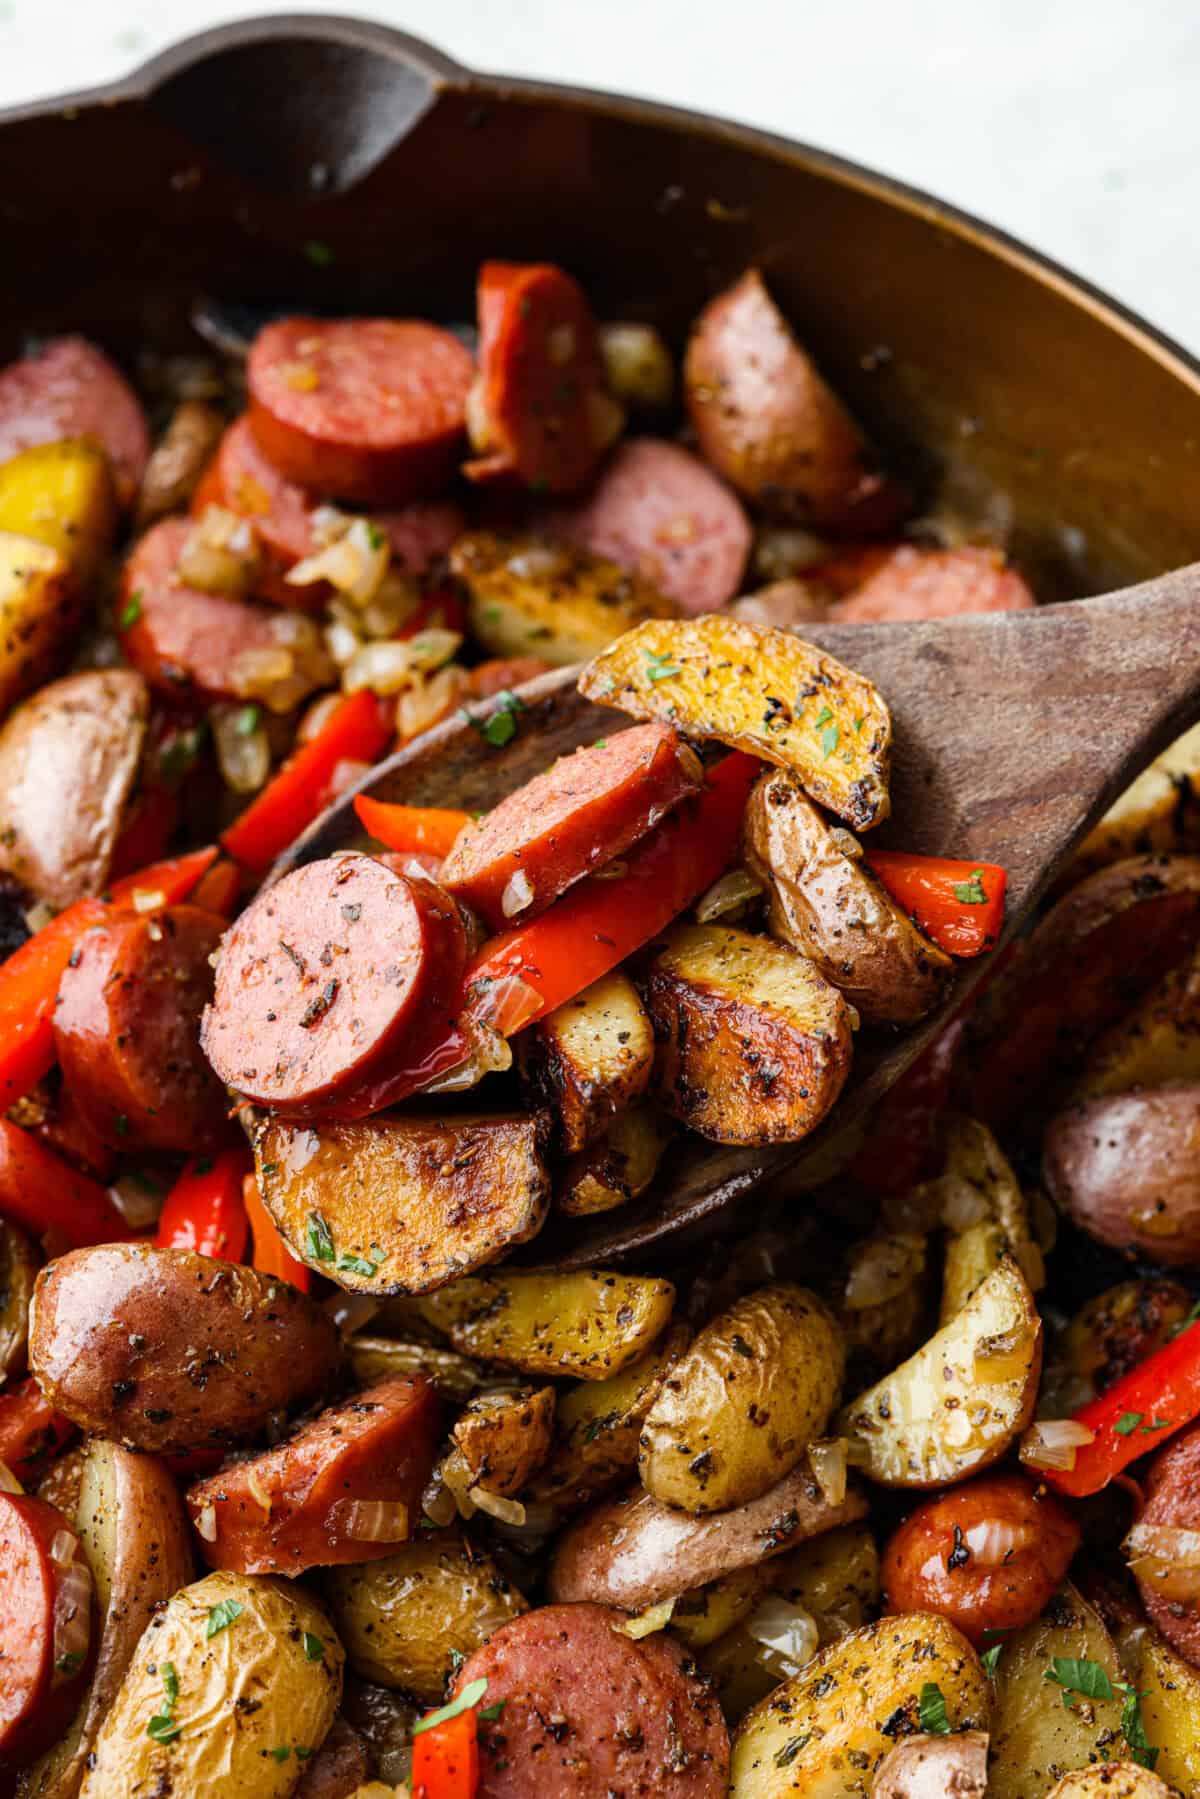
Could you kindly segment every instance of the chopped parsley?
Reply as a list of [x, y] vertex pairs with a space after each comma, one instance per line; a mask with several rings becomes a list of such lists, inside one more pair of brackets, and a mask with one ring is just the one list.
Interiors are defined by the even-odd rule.
[[377, 551], [383, 548], [385, 541], [385, 534], [373, 520], [367, 519], [366, 528], [369, 545], [372, 551]]
[[1140, 1412], [1127, 1411], [1114, 1423], [1113, 1428], [1116, 1434], [1123, 1436], [1130, 1436], [1143, 1420], [1144, 1414]]
[[182, 1728], [174, 1719], [174, 1710], [179, 1697], [179, 1680], [174, 1664], [168, 1661], [161, 1665], [164, 1696], [161, 1711], [150, 1719], [147, 1725], [147, 1735], [157, 1742], [165, 1745], [173, 1742], [181, 1733]]
[[73, 1650], [60, 1655], [56, 1660], [54, 1664], [55, 1671], [64, 1675], [72, 1675], [83, 1664], [84, 1656], [83, 1651]]
[[975, 869], [967, 882], [954, 884], [952, 890], [956, 899], [963, 905], [980, 905], [986, 903], [988, 897], [982, 883], [982, 869]]
[[232, 1599], [226, 1599], [210, 1608], [205, 1631], [206, 1639], [211, 1639], [230, 1627], [244, 1609], [241, 1603]]
[[823, 759], [827, 760], [837, 747], [839, 735], [839, 725], [835, 722], [823, 730], [821, 738], [823, 753]]
[[323, 1640], [314, 1634], [306, 1631], [303, 1635], [303, 1648], [306, 1660], [311, 1662], [322, 1661], [325, 1653], [325, 1646]]
[[990, 1677], [994, 1677], [998, 1661], [1003, 1647], [1003, 1643], [997, 1643], [980, 1654], [980, 1660], [986, 1674]]
[[413, 1736], [445, 1723], [476, 1706], [487, 1690], [488, 1682], [486, 1678], [479, 1678], [467, 1684], [459, 1695], [444, 1706], [418, 1720], [413, 1726]]
[[677, 676], [682, 672], [680, 667], [671, 663], [668, 652], [657, 653], [646, 649], [644, 653], [647, 664], [647, 678], [651, 684]]
[[130, 629], [138, 622], [142, 615], [142, 590], [134, 591], [118, 616], [118, 627], [122, 632]]
[[1145, 1768], [1153, 1770], [1160, 1754], [1159, 1748], [1151, 1745], [1147, 1737], [1140, 1703], [1149, 1692], [1140, 1692], [1129, 1686], [1121, 1686], [1124, 1696], [1122, 1709], [1121, 1728], [1134, 1761]]
[[928, 1733], [941, 1735], [950, 1734], [952, 1728], [948, 1718], [945, 1698], [939, 1686], [931, 1681], [922, 1686], [919, 1696], [919, 1716], [922, 1729]]
[[1173, 1420], [1157, 1417], [1142, 1426], [1142, 1434], [1151, 1434], [1160, 1430], [1173, 1427]]
[[379, 1261], [367, 1259], [352, 1253], [344, 1253], [337, 1256], [335, 1266], [338, 1271], [354, 1273], [366, 1278], [372, 1278], [378, 1271]]
[[497, 697], [496, 707], [486, 719], [480, 719], [467, 708], [461, 708], [461, 717], [493, 747], [503, 747], [513, 740], [517, 732], [518, 715], [525, 710], [524, 704], [511, 690], [503, 690]]
[[307, 1221], [305, 1242], [306, 1252], [312, 1260], [325, 1262], [333, 1262], [336, 1253], [334, 1239], [328, 1223], [320, 1212], [311, 1212]]
[[241, 709], [236, 719], [234, 728], [237, 735], [245, 737], [252, 735], [258, 728], [261, 715], [260, 708], [255, 704], [250, 704]]
[[1153, 1769], [1160, 1751], [1149, 1744], [1146, 1734], [1140, 1703], [1146, 1695], [1125, 1682], [1111, 1680], [1105, 1669], [1094, 1660], [1054, 1657], [1050, 1668], [1046, 1670], [1045, 1679], [1063, 1687], [1063, 1706], [1072, 1707], [1076, 1695], [1110, 1702], [1119, 1693], [1122, 1697], [1121, 1727], [1133, 1759], [1145, 1768]]
[[507, 1704], [507, 1700], [500, 1700], [486, 1708], [479, 1711], [478, 1716], [481, 1721], [488, 1722], [494, 1722], [501, 1716]]
[[277, 1763], [282, 1763], [288, 1760], [291, 1753], [290, 1747], [285, 1745], [271, 1747], [267, 1752]]
[[304, 254], [309, 262], [316, 268], [326, 268], [332, 265], [335, 259], [334, 252], [327, 243], [319, 240], [308, 240], [304, 246]]
[[774, 1758], [774, 1765], [779, 1768], [784, 1768], [790, 1765], [811, 1739], [809, 1734], [804, 1734], [791, 1739], [778, 1750]]

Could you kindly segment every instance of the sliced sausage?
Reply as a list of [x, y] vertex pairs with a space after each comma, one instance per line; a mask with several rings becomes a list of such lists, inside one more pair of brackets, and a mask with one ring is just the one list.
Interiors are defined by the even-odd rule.
[[376, 1384], [303, 1425], [288, 1441], [193, 1484], [187, 1495], [188, 1509], [199, 1534], [201, 1552], [211, 1567], [252, 1574], [298, 1574], [311, 1567], [363, 1562], [388, 1556], [417, 1529], [421, 1515], [421, 1495], [432, 1471], [441, 1411], [434, 1386], [423, 1376], [400, 1375]]
[[1001, 1473], [972, 1481], [922, 1503], [894, 1533], [882, 1558], [882, 1582], [891, 1612], [936, 1612], [949, 1619], [978, 1648], [995, 1633], [1022, 1628], [1039, 1616], [1061, 1585], [1082, 1538], [1080, 1528], [1065, 1506], [1018, 1473]]
[[149, 433], [141, 404], [128, 382], [103, 352], [80, 336], [51, 339], [38, 351], [0, 370], [0, 463], [26, 448], [69, 438], [88, 437], [99, 442], [110, 456], [123, 502], [129, 504], [141, 483], [150, 451]]
[[468, 675], [467, 688], [469, 697], [474, 700], [481, 700], [517, 687], [551, 671], [553, 664], [533, 656], [519, 657], [491, 658], [477, 665]]
[[[37, 1756], [61, 1735], [73, 1716], [88, 1676], [92, 1631], [78, 1618], [81, 1610], [90, 1615], [91, 1583], [79, 1542], [60, 1510], [40, 1498], [0, 1491], [0, 1710], [0, 1784], [5, 1766]], [[56, 1613], [59, 1644], [71, 1643], [56, 1654]]]
[[[1200, 1600], [1195, 1596], [1195, 1566], [1181, 1565], [1181, 1553], [1168, 1539], [1155, 1545], [1161, 1555], [1135, 1557], [1132, 1567], [1149, 1620], [1187, 1661], [1200, 1669]], [[1139, 1526], [1160, 1527], [1194, 1533], [1200, 1530], [1200, 1422], [1190, 1427], [1154, 1457], [1145, 1486], [1148, 1498], [1138, 1521]]]
[[752, 541], [751, 526], [737, 497], [704, 463], [677, 444], [644, 437], [618, 445], [589, 497], [578, 507], [555, 509], [542, 521], [549, 536], [564, 539], [637, 574], [678, 603], [685, 615], [719, 610], [738, 593]]
[[116, 611], [124, 653], [154, 687], [177, 698], [189, 686], [209, 697], [239, 698], [238, 664], [246, 652], [279, 651], [278, 617], [271, 610], [186, 585], [176, 570], [191, 525], [186, 518], [172, 517], [157, 523], [138, 543], [125, 563]]
[[346, 1114], [343, 1105], [358, 1089], [377, 1083], [394, 1059], [423, 1039], [434, 1020], [447, 1024], [467, 955], [465, 929], [455, 904], [431, 882], [398, 874], [367, 855], [351, 855], [304, 865], [261, 893], [228, 933], [219, 959], [214, 998], [201, 1027], [204, 1049], [221, 1079], [256, 1101], [295, 1115]]
[[[194, 496], [192, 510], [197, 515], [209, 504], [221, 505], [250, 521], [263, 549], [265, 566], [256, 588], [263, 597], [286, 606], [318, 611], [333, 591], [327, 584], [299, 586], [286, 583], [285, 574], [297, 563], [319, 549], [312, 519], [314, 496], [281, 473], [260, 447], [246, 415], [226, 429], [214, 458]], [[374, 512], [373, 520], [388, 537], [395, 563], [408, 574], [419, 575], [445, 555], [465, 526], [465, 517], [456, 502], [446, 501], [417, 501], [399, 509]]]
[[714, 1691], [674, 1640], [659, 1633], [635, 1641], [621, 1631], [627, 1618], [614, 1608], [584, 1604], [546, 1606], [505, 1623], [460, 1667], [452, 1691], [460, 1694], [472, 1681], [487, 1680], [483, 1708], [504, 1707], [496, 1720], [481, 1720], [479, 1799], [614, 1799], [614, 1795], [655, 1795], [657, 1799], [723, 1799], [728, 1790], [730, 1750], [728, 1731]]
[[30, 1329], [29, 1363], [47, 1399], [82, 1428], [154, 1453], [241, 1442], [258, 1430], [272, 1413], [321, 1392], [341, 1361], [338, 1331], [319, 1305], [286, 1282], [243, 1266], [141, 1242], [74, 1251], [47, 1264], [38, 1279]]
[[476, 457], [463, 470], [472, 480], [514, 479], [535, 493], [573, 494], [584, 486], [623, 422], [621, 410], [607, 393], [596, 322], [580, 285], [561, 269], [549, 264], [515, 264], [496, 261], [483, 264], [478, 277], [479, 374], [470, 397], [469, 424]]
[[997, 550], [969, 546], [947, 550], [929, 550], [903, 544], [892, 551], [866, 579], [832, 607], [830, 617], [838, 622], [901, 621], [1027, 609], [1037, 604], [1029, 586]]
[[442, 865], [442, 884], [480, 913], [495, 931], [543, 910], [575, 881], [607, 864], [648, 833], [663, 815], [704, 786], [700, 760], [670, 726], [655, 723], [638, 726], [564, 757], [500, 803], [477, 824], [465, 826]]
[[368, 505], [398, 505], [436, 492], [451, 479], [464, 432], [466, 399], [475, 368], [469, 351], [452, 334], [424, 321], [371, 318], [328, 320], [292, 316], [266, 326], [253, 341], [247, 364], [251, 424], [258, 444], [285, 477], [314, 492]]
[[984, 1799], [987, 1785], [988, 1733], [978, 1730], [954, 1732], [948, 1735], [917, 1735], [900, 1743], [886, 1755], [873, 1776], [870, 1799]]
[[739, 491], [771, 515], [838, 533], [872, 535], [889, 527], [905, 509], [907, 496], [878, 469], [864, 434], [800, 345], [756, 270], [751, 269], [703, 310], [696, 322], [686, 352], [684, 370], [687, 406], [703, 454]]
[[201, 1052], [198, 1033], [201, 1015], [212, 991], [212, 959], [219, 946], [226, 921], [185, 904], [144, 915], [118, 916], [85, 933], [63, 976], [54, 1017], [56, 1050], [65, 1081], [86, 1123], [110, 1146], [200, 1152], [217, 1146], [230, 1137], [225, 1094]]

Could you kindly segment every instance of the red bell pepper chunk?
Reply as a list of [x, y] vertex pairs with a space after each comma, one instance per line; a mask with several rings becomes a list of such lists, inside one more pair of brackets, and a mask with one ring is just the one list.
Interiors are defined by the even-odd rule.
[[1058, 1492], [1078, 1498], [1097, 1493], [1128, 1466], [1200, 1416], [1200, 1329], [1195, 1321], [1184, 1326], [1177, 1336], [1141, 1361], [1103, 1393], [1073, 1414], [1075, 1421], [1094, 1432], [1092, 1441], [1076, 1449], [1074, 1466], [1068, 1470], [1036, 1468], [1037, 1475]]
[[255, 1175], [247, 1174], [243, 1182], [243, 1201], [253, 1241], [252, 1264], [257, 1271], [284, 1279], [304, 1292], [312, 1292], [313, 1272], [292, 1254], [264, 1205]]
[[373, 763], [382, 753], [392, 738], [392, 709], [383, 705], [373, 693], [363, 690], [345, 699], [319, 734], [293, 752], [258, 796], [222, 836], [222, 846], [235, 861], [256, 875], [264, 873], [291, 841], [319, 815], [331, 796], [334, 777], [339, 765], [347, 761]]
[[490, 989], [507, 977], [514, 977], [542, 1001], [504, 1034], [510, 1034], [533, 1017], [556, 1008], [624, 961], [663, 930], [719, 877], [736, 855], [746, 800], [763, 765], [754, 758], [736, 751], [709, 771], [709, 784], [703, 793], [675, 809], [625, 857], [626, 871], [618, 880], [588, 877], [576, 883], [541, 915], [495, 936], [484, 944], [464, 976], [467, 1014], [505, 1029], [491, 1014]]
[[158, 1247], [192, 1250], [203, 1255], [232, 1262], [243, 1262], [250, 1232], [242, 1189], [249, 1162], [248, 1151], [236, 1147], [211, 1158], [191, 1158], [171, 1190], [160, 1217], [155, 1240]]
[[113, 883], [103, 898], [78, 901], [48, 923], [0, 965], [0, 1106], [7, 1107], [23, 1096], [49, 1072], [55, 1061], [52, 1019], [61, 978], [83, 934], [121, 908], [130, 906], [136, 895], [158, 893], [166, 905], [185, 900], [216, 857], [216, 848], [207, 848], [183, 857], [154, 865]]
[[0, 1216], [40, 1240], [48, 1231], [61, 1237], [71, 1249], [129, 1239], [132, 1233], [103, 1186], [78, 1171], [27, 1132], [5, 1118], [0, 1118]]
[[413, 1799], [475, 1799], [479, 1782], [479, 1763], [476, 1709], [469, 1707], [420, 1731], [413, 1738], [412, 1781]]
[[197, 885], [190, 902], [197, 907], [223, 917], [230, 917], [235, 909], [242, 888], [242, 875], [236, 864], [225, 857], [219, 857]]
[[180, 802], [178, 794], [167, 786], [145, 786], [131, 804], [113, 852], [110, 871], [114, 879], [132, 873], [163, 857], [179, 820]]
[[445, 808], [426, 808], [384, 803], [360, 794], [354, 801], [356, 814], [366, 830], [389, 849], [403, 853], [425, 853], [442, 858], [447, 856], [461, 830], [473, 817], [468, 812]]
[[23, 1484], [43, 1470], [48, 1461], [70, 1442], [76, 1433], [76, 1426], [46, 1402], [35, 1378], [30, 1376], [0, 1394], [0, 1459]]
[[397, 641], [410, 641], [426, 629], [439, 628], [461, 633], [467, 629], [467, 614], [465, 604], [453, 587], [447, 585], [436, 589], [425, 598], [417, 610], [396, 632]]
[[1006, 870], [993, 864], [922, 856], [900, 851], [867, 849], [864, 857], [887, 891], [935, 944], [956, 957], [972, 957], [986, 952], [997, 943], [1003, 922]]

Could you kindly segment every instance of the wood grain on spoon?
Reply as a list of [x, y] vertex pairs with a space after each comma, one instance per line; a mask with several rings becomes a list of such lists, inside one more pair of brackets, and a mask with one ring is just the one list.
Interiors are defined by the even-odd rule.
[[[805, 637], [877, 683], [895, 724], [891, 818], [869, 841], [923, 853], [1000, 863], [1009, 873], [1005, 939], [1017, 929], [1095, 820], [1147, 762], [1200, 715], [1200, 667], [1193, 641], [1200, 621], [1200, 564], [1100, 598], [1013, 612], [914, 623], [805, 626]], [[645, 1198], [613, 1213], [549, 1228], [538, 1243], [538, 1259], [577, 1266], [633, 1254], [734, 1202], [768, 1175], [792, 1170], [799, 1185], [819, 1177], [880, 1095], [895, 1081], [992, 963], [990, 955], [965, 964], [943, 1008], [904, 1036], [861, 1045], [850, 1083], [828, 1123], [808, 1140], [773, 1150], [729, 1149], [691, 1139]], [[560, 755], [621, 727], [620, 715], [585, 702], [575, 691], [574, 671], [563, 669], [520, 690], [526, 708], [513, 741], [497, 750], [460, 714], [378, 766], [323, 814], [276, 865], [275, 873], [366, 841], [351, 804], [356, 791], [390, 802], [485, 811]], [[494, 706], [473, 709], [481, 723]]]

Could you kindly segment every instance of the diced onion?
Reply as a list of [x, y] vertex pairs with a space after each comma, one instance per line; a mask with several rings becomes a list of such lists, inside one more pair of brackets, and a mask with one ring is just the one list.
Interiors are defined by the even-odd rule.
[[941, 1195], [941, 1221], [948, 1230], [961, 1233], [990, 1216], [991, 1208], [984, 1193], [970, 1181], [959, 1175], [950, 1173], [942, 1176], [937, 1184]]
[[25, 1491], [6, 1462], [0, 1461], [0, 1492], [19, 1494]]
[[469, 1011], [472, 1022], [484, 1024], [504, 1037], [512, 1036], [542, 1011], [544, 1002], [540, 994], [515, 974], [476, 984], [470, 989]]
[[462, 700], [467, 681], [465, 670], [451, 663], [431, 675], [416, 679], [411, 687], [398, 696], [396, 704], [396, 733], [401, 742], [408, 742], [447, 716]]
[[407, 641], [380, 641], [362, 644], [341, 671], [343, 691], [351, 693], [367, 688], [384, 695], [401, 693], [420, 677], [435, 670], [450, 659], [463, 641], [460, 634], [436, 628], [422, 633]]
[[135, 889], [131, 896], [132, 910], [139, 915], [163, 909], [166, 904], [166, 896], [160, 889]]
[[65, 1529], [59, 1529], [53, 1536], [50, 1546], [50, 1558], [59, 1569], [66, 1569], [71, 1565], [74, 1559], [78, 1540], [74, 1533]]
[[962, 1541], [974, 1560], [982, 1567], [1001, 1566], [1009, 1557], [1031, 1546], [1036, 1540], [1036, 1534], [1026, 1526], [1016, 1526], [997, 1519], [989, 1519], [970, 1527], [963, 1533]]
[[1020, 1458], [1023, 1463], [1034, 1468], [1070, 1471], [1074, 1468], [1078, 1450], [1095, 1441], [1095, 1433], [1074, 1419], [1053, 1419], [1035, 1422], [1024, 1434], [1020, 1447]]
[[508, 558], [505, 567], [508, 573], [520, 580], [551, 580], [567, 572], [571, 564], [571, 553], [564, 547], [547, 544], [536, 544], [516, 552]]
[[305, 586], [327, 581], [361, 611], [373, 599], [387, 573], [391, 551], [390, 541], [385, 533], [367, 519], [356, 517], [344, 532], [295, 565], [285, 577], [290, 585]]
[[362, 647], [362, 640], [354, 629], [344, 622], [335, 618], [326, 626], [324, 636], [325, 645], [332, 660], [339, 669], [345, 669]]
[[745, 1621], [745, 1630], [761, 1648], [756, 1659], [770, 1671], [789, 1678], [797, 1674], [817, 1651], [819, 1638], [817, 1626], [809, 1611], [777, 1594], [769, 1594]]
[[699, 923], [707, 923], [737, 911], [761, 896], [763, 890], [760, 882], [746, 869], [741, 867], [730, 870], [719, 878], [698, 900], [695, 907], [695, 917]]
[[510, 877], [501, 893], [501, 911], [505, 918], [512, 918], [529, 906], [535, 897], [533, 887], [525, 870], [519, 867]]
[[126, 1224], [135, 1232], [145, 1231], [157, 1223], [165, 1198], [165, 1190], [143, 1175], [126, 1174], [117, 1178], [108, 1189], [110, 1198]]
[[856, 860], [861, 858], [863, 852], [861, 842], [853, 833], [841, 826], [832, 826], [830, 830], [830, 836], [834, 844], [844, 857], [851, 860]]
[[54, 908], [44, 901], [36, 901], [25, 910], [25, 922], [30, 933], [35, 934], [51, 922], [57, 915]]
[[189, 531], [183, 543], [178, 562], [178, 573], [183, 582], [195, 588], [233, 598], [243, 598], [251, 591], [261, 565], [261, 549], [253, 527], [247, 519], [220, 506], [211, 505], [206, 507]]
[[486, 401], [485, 385], [481, 375], [470, 384], [465, 403], [465, 415], [468, 437], [472, 449], [479, 454], [487, 453], [491, 446], [491, 420]]
[[365, 1293], [344, 1291], [339, 1289], [324, 1302], [323, 1308], [343, 1336], [350, 1336], [361, 1330], [374, 1319], [381, 1306], [381, 1300], [375, 1295]]
[[[82, 1558], [75, 1559], [61, 1565], [63, 1569], [56, 1582], [53, 1627], [52, 1660], [52, 1685], [61, 1685], [73, 1678], [86, 1660], [90, 1641], [93, 1580], [90, 1568]], [[77, 1539], [71, 1538], [73, 1547]]]
[[1164, 1525], [1137, 1523], [1128, 1533], [1123, 1544], [1130, 1570], [1136, 1577], [1170, 1600], [1192, 1602], [1200, 1598], [1200, 1531]]
[[296, 732], [296, 744], [302, 744], [317, 738], [330, 722], [343, 703], [343, 697], [338, 690], [323, 695], [312, 703], [303, 714]]
[[247, 1474], [247, 1487], [252, 1497], [266, 1516], [270, 1515], [272, 1508], [272, 1501], [271, 1496], [251, 1466]]
[[848, 1456], [846, 1439], [841, 1438], [817, 1440], [809, 1444], [808, 1455], [811, 1468], [826, 1504], [832, 1507], [840, 1506], [846, 1497]]
[[457, 1516], [458, 1508], [455, 1496], [436, 1474], [426, 1486], [422, 1495], [422, 1506], [423, 1514], [439, 1527], [445, 1527], [451, 1524]]
[[330, 1520], [348, 1540], [368, 1542], [405, 1542], [410, 1534], [408, 1508], [402, 1501], [380, 1500], [369, 1501], [340, 1499], [330, 1508]]
[[195, 1527], [199, 1536], [205, 1541], [209, 1543], [215, 1542], [217, 1537], [217, 1527], [215, 1506], [211, 1502], [202, 1508], [195, 1522]]
[[619, 1633], [633, 1640], [638, 1641], [663, 1629], [670, 1623], [677, 1599], [673, 1597], [655, 1603], [613, 1627]]
[[600, 346], [608, 388], [618, 399], [636, 407], [661, 410], [670, 406], [674, 394], [675, 370], [671, 353], [659, 332], [649, 324], [619, 322], [600, 326]]
[[257, 792], [265, 783], [270, 772], [271, 754], [267, 731], [254, 709], [243, 706], [220, 704], [210, 708], [209, 719], [218, 766], [226, 786], [239, 795]]
[[843, 1302], [848, 1311], [864, 1310], [897, 1297], [907, 1291], [921, 1275], [924, 1267], [925, 1252], [923, 1239], [915, 1234], [893, 1233], [874, 1236], [861, 1244], [856, 1252], [846, 1280]]
[[506, 1072], [513, 1064], [513, 1053], [507, 1039], [489, 1027], [470, 1020], [464, 1027], [472, 1043], [470, 1055], [424, 1087], [422, 1093], [434, 1095], [470, 1090], [490, 1073]]
[[322, 548], [336, 541], [346, 534], [353, 520], [353, 516], [332, 505], [324, 504], [311, 509], [309, 516], [312, 538]]
[[526, 1521], [526, 1508], [521, 1502], [493, 1492], [477, 1483], [468, 1489], [468, 1496], [477, 1509], [502, 1522], [514, 1526], [522, 1526]]

